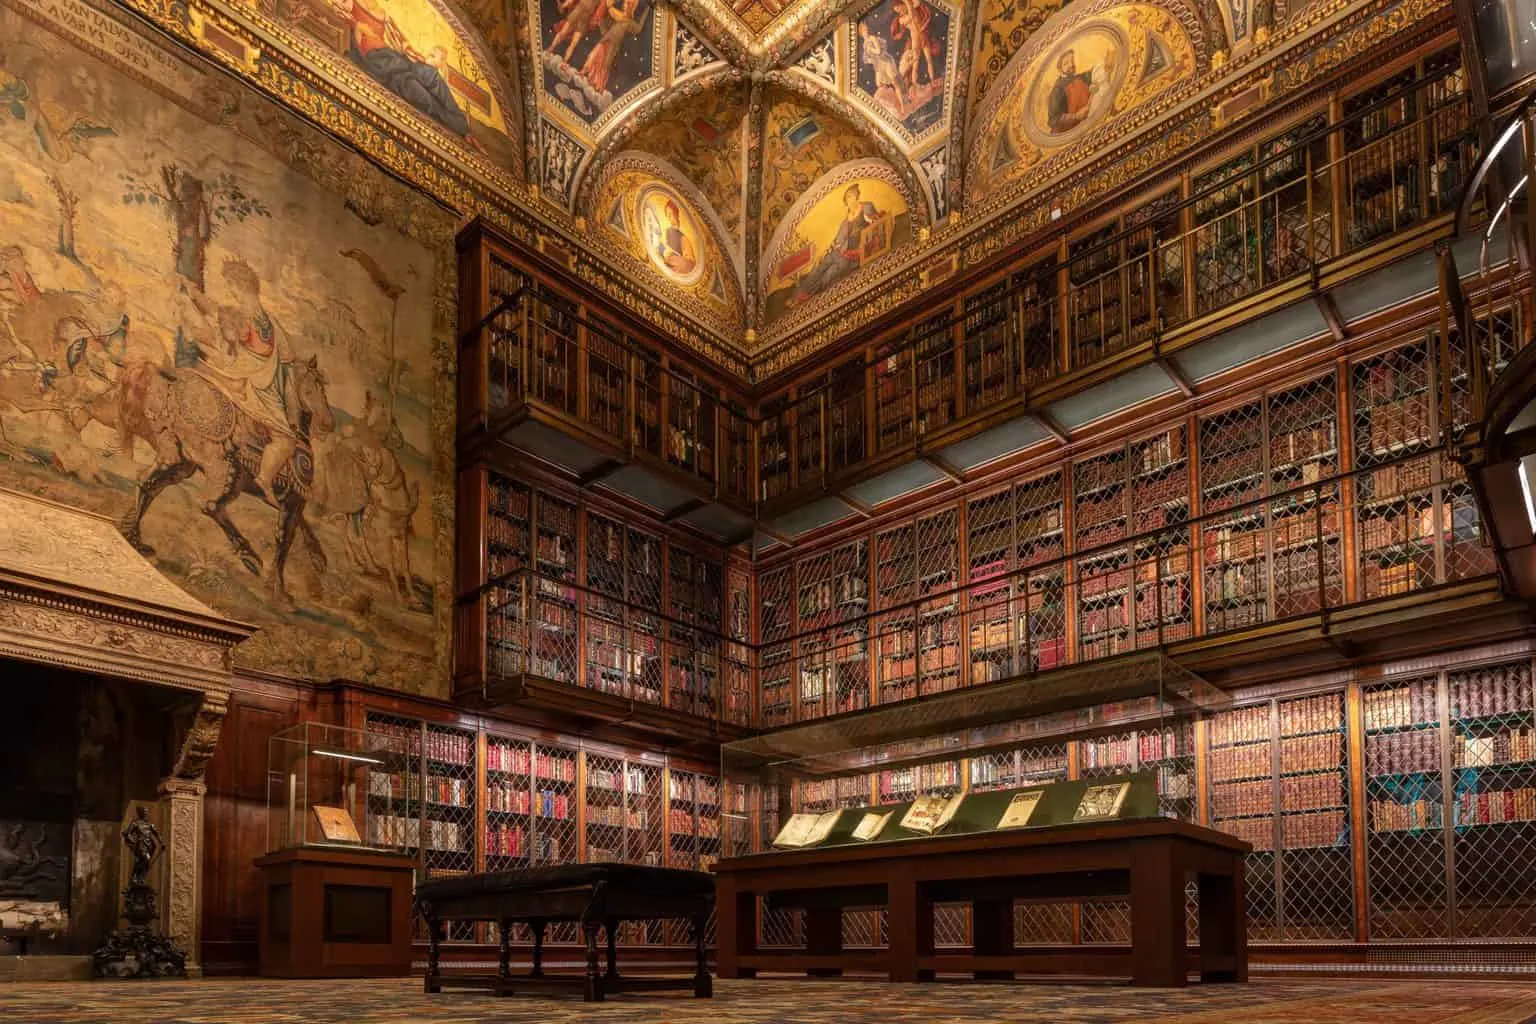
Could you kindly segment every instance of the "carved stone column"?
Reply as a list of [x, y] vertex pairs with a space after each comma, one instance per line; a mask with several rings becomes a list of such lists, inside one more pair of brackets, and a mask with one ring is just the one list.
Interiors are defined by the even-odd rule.
[[228, 703], [228, 693], [207, 690], [182, 716], [179, 726], [181, 741], [175, 768], [159, 787], [162, 818], [166, 827], [165, 842], [164, 891], [160, 907], [162, 932], [187, 954], [187, 969], [190, 976], [200, 975], [200, 952], [203, 858], [204, 773], [216, 747]]

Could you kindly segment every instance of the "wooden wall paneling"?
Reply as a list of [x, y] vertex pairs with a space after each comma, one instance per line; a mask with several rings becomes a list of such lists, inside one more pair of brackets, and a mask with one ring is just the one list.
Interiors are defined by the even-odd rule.
[[260, 875], [253, 865], [256, 858], [267, 852], [267, 778], [270, 737], [300, 720], [301, 692], [295, 687], [285, 696], [277, 687], [263, 686], [264, 692], [233, 691], [218, 745], [207, 769], [204, 814], [204, 873], [202, 950], [200, 958], [207, 974], [253, 973], [258, 963], [258, 927], [261, 893]]

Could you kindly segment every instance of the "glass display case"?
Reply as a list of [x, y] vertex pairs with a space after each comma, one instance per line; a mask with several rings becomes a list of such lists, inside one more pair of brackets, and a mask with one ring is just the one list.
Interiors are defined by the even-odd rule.
[[410, 837], [388, 827], [393, 821], [404, 830], [419, 823], [419, 777], [410, 771], [406, 739], [402, 736], [320, 723], [305, 723], [274, 733], [269, 744], [267, 850], [275, 851], [300, 847], [329, 846], [391, 850], [411, 844]]
[[[1226, 706], [1227, 694], [1156, 652], [1123, 657], [1005, 684], [951, 692], [756, 736], [722, 746], [722, 784], [726, 820], [725, 857], [815, 846], [920, 839], [929, 835], [1155, 816], [1193, 817], [1193, 758], [1188, 746], [1189, 724], [1199, 713]], [[1090, 751], [1105, 752], [1089, 770], [1041, 772], [1041, 757], [1068, 739], [1086, 741]]]

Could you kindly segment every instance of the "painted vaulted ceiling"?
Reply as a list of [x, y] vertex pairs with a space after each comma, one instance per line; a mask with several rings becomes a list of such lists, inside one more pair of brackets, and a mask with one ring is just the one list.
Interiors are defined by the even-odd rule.
[[378, 95], [380, 104], [526, 185], [573, 220], [633, 281], [739, 346], [742, 354], [830, 318], [938, 233], [1038, 195], [1046, 185], [1192, 98], [1216, 73], [1291, 24], [1348, 6], [1348, 0], [1084, 0], [769, 0], [234, 0], [312, 43], [314, 56]]

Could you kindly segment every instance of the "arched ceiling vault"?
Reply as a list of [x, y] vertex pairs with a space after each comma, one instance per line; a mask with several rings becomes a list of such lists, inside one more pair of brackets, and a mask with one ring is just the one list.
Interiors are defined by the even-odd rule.
[[[590, 223], [639, 233], [630, 249], [656, 273], [642, 281], [664, 299], [686, 295], [735, 309], [745, 341], [853, 293], [865, 269], [970, 209], [992, 209], [1045, 172], [1087, 159], [1188, 92], [1186, 85], [1220, 67], [1299, 4], [1294, 0], [868, 0], [391, 0], [406, 6], [434, 5], [463, 34], [466, 54], [485, 53], [485, 88], [500, 97], [508, 142], [496, 156], [558, 206]], [[660, 196], [649, 208], [615, 205], [611, 194], [616, 180]], [[700, 276], [695, 259], [720, 261]], [[686, 242], [693, 256], [666, 249]]]

